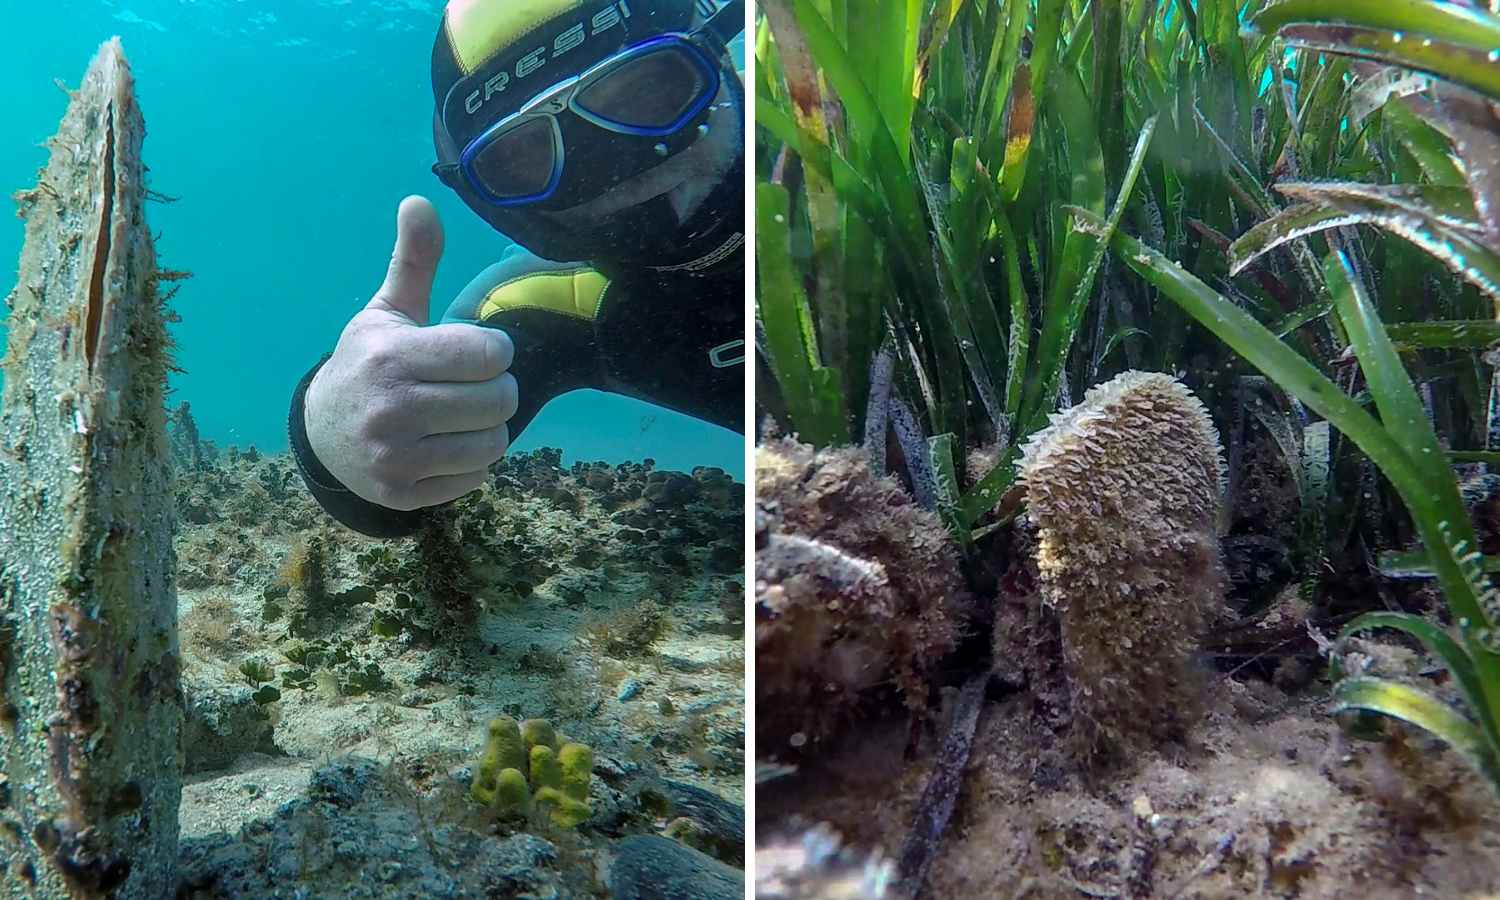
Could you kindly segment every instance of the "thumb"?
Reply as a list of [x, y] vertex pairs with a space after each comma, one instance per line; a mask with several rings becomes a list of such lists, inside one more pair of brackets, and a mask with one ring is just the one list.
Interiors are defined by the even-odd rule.
[[435, 272], [444, 248], [444, 234], [441, 221], [434, 207], [426, 198], [414, 195], [404, 199], [398, 208], [396, 242], [385, 281], [366, 308], [384, 309], [404, 315], [421, 327], [429, 324], [429, 309]]

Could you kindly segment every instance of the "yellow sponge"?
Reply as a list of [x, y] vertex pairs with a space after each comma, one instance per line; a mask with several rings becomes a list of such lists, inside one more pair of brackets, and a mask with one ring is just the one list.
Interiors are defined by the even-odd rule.
[[501, 802], [501, 787], [500, 780], [506, 771], [513, 771], [519, 776], [522, 770], [528, 769], [529, 762], [518, 723], [508, 716], [499, 716], [492, 720], [488, 728], [489, 737], [484, 754], [475, 772], [471, 787], [472, 794], [482, 802], [491, 806], [510, 806]]
[[544, 787], [538, 790], [534, 799], [538, 810], [545, 811], [553, 823], [563, 827], [576, 827], [589, 818], [592, 810], [587, 803], [569, 797], [560, 790], [550, 787]]
[[591, 748], [579, 743], [569, 743], [564, 745], [558, 753], [557, 758], [561, 768], [561, 789], [563, 793], [574, 800], [587, 803], [593, 763], [593, 754]]
[[593, 814], [588, 802], [593, 762], [593, 751], [584, 744], [565, 741], [547, 720], [530, 719], [520, 723], [508, 716], [498, 716], [488, 726], [489, 739], [473, 779], [471, 793], [479, 802], [508, 814], [527, 816], [544, 812], [553, 823], [563, 827], [576, 827]]
[[549, 722], [543, 719], [528, 719], [521, 723], [520, 730], [525, 746], [529, 749], [539, 745], [545, 745], [556, 751], [559, 746], [559, 740], [554, 728]]

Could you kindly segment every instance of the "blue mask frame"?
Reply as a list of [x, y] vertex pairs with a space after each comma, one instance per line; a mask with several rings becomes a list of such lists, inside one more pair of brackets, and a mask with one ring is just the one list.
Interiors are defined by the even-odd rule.
[[[553, 85], [525, 104], [522, 108], [486, 129], [463, 150], [457, 166], [474, 192], [488, 204], [501, 207], [523, 206], [544, 201], [553, 196], [561, 183], [567, 154], [558, 116], [569, 113], [596, 127], [617, 134], [645, 137], [663, 137], [675, 134], [700, 115], [721, 89], [722, 78], [718, 62], [693, 34], [675, 32], [656, 36], [623, 49], [578, 75]], [[698, 95], [671, 123], [656, 127], [645, 127], [612, 120], [579, 104], [578, 98], [585, 90], [634, 61], [663, 50], [676, 50], [700, 73], [703, 86]], [[537, 119], [547, 119], [551, 137], [552, 170], [545, 186], [539, 191], [523, 196], [501, 196], [486, 186], [476, 170], [475, 161], [498, 141]], [[652, 165], [658, 164], [661, 159], [652, 159]]]

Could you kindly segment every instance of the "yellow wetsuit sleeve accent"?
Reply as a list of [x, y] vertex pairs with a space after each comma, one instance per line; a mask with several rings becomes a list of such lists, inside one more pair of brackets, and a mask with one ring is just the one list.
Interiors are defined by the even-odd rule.
[[609, 280], [597, 271], [587, 269], [564, 272], [548, 272], [532, 273], [500, 284], [491, 289], [479, 306], [475, 320], [482, 322], [503, 311], [519, 309], [540, 309], [590, 321], [596, 317]]
[[509, 0], [452, 0], [447, 7], [444, 25], [454, 56], [466, 74], [473, 72], [476, 67], [543, 23], [582, 5], [582, 0], [523, 0], [517, 3]]

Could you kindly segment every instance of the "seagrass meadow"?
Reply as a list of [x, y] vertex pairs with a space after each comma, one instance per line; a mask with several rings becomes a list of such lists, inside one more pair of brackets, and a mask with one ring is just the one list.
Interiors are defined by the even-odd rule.
[[1500, 3], [1490, 0], [762, 0], [756, 12], [756, 692], [757, 897], [1110, 898], [1486, 898], [1500, 889], [1500, 526]]

